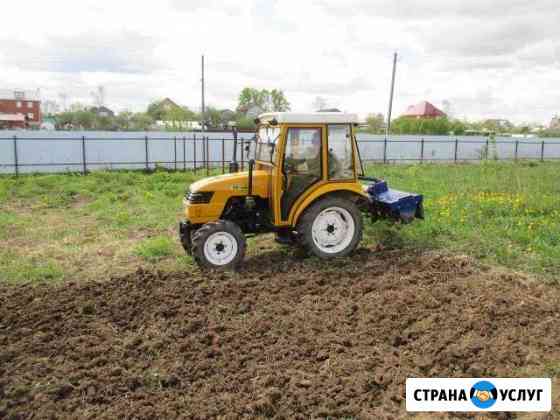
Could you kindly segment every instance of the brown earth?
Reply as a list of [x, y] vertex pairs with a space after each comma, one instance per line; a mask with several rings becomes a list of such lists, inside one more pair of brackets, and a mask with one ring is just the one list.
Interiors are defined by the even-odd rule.
[[[555, 376], [554, 391], [560, 371], [560, 293], [558, 288], [523, 276], [480, 267], [467, 257], [436, 254], [375, 253], [362, 249], [351, 258], [327, 262], [297, 259], [275, 251], [249, 258], [242, 274], [163, 274], [141, 271], [111, 281], [49, 285], [0, 286], [0, 418], [236, 418], [241, 417], [316, 418], [323, 417], [388, 418], [405, 417], [404, 384], [406, 377]], [[552, 416], [558, 416], [559, 398], [555, 391]]]

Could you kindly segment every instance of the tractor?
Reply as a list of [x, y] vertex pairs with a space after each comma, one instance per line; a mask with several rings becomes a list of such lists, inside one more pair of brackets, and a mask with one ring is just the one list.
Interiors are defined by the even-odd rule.
[[267, 233], [275, 233], [276, 241], [285, 245], [300, 247], [309, 254], [325, 259], [346, 256], [356, 248], [362, 237], [364, 214], [374, 221], [385, 218], [404, 223], [423, 217], [423, 196], [390, 189], [384, 180], [365, 176], [354, 131], [358, 123], [357, 115], [336, 112], [297, 113], [290, 112], [262, 113], [255, 121], [257, 125], [253, 146], [248, 151], [248, 170], [240, 172], [235, 156], [230, 165], [230, 173], [206, 178], [192, 183], [183, 200], [185, 220], [179, 226], [181, 243], [202, 269], [237, 269], [243, 260], [246, 248], [246, 237]]

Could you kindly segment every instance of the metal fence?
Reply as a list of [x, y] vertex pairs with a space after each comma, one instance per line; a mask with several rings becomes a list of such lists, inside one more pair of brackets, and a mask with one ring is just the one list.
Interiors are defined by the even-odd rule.
[[[157, 133], [151, 137], [148, 133], [141, 136], [124, 133], [90, 133], [96, 137], [69, 133], [54, 133], [46, 135], [40, 132], [34, 135], [0, 137], [0, 173], [18, 175], [22, 173], [45, 172], [77, 172], [86, 173], [93, 170], [137, 169], [150, 170], [160, 167], [176, 170], [205, 170], [208, 174], [212, 168], [226, 171], [233, 154], [233, 141], [231, 133], [214, 133], [207, 135], [188, 133]], [[519, 160], [523, 159], [546, 160], [560, 159], [560, 139], [525, 139], [470, 137], [428, 136], [424, 137], [408, 136], [394, 136], [389, 138], [359, 133], [357, 137], [361, 156], [364, 162], [459, 162], [495, 159], [500, 160]], [[238, 158], [241, 168], [245, 167], [247, 157], [246, 148], [251, 142], [252, 134], [242, 133], [238, 141]]]

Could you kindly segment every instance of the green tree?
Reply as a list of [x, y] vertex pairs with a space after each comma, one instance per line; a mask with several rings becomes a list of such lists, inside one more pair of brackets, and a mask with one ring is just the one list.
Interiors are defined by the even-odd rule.
[[[456, 130], [461, 130], [462, 125], [450, 122], [447, 117], [431, 118], [421, 118], [399, 117], [392, 122], [391, 128], [391, 132], [395, 134], [406, 134], [445, 135], [454, 132], [457, 134]], [[464, 126], [462, 130], [464, 133]]]
[[147, 113], [136, 113], [131, 117], [130, 126], [131, 130], [138, 131], [149, 131], [154, 122], [153, 118]]
[[122, 111], [116, 116], [114, 121], [117, 129], [119, 130], [126, 131], [130, 130], [130, 129], [132, 125], [132, 119], [134, 115], [132, 112], [128, 111]]
[[87, 110], [79, 110], [74, 113], [73, 121], [73, 125], [85, 130], [89, 130], [94, 128], [96, 119], [96, 116], [94, 112]]
[[205, 111], [205, 115], [204, 118], [206, 123], [208, 127], [213, 128], [222, 128], [225, 122], [227, 125], [227, 122], [222, 121], [222, 112], [216, 108], [211, 106], [208, 106]]
[[375, 114], [369, 114], [366, 119], [367, 126], [367, 130], [369, 133], [376, 134], [383, 133], [385, 127], [384, 116], [380, 112]]
[[290, 110], [290, 104], [286, 98], [282, 90], [274, 89], [271, 92], [266, 89], [259, 90], [254, 88], [246, 87], [241, 92], [239, 96], [237, 110], [243, 112], [244, 112], [251, 107], [256, 106], [267, 112], [272, 111], [286, 111]]
[[243, 115], [239, 115], [236, 120], [236, 124], [239, 129], [250, 130], [254, 130], [256, 129], [256, 125], [254, 119], [247, 117]]
[[282, 90], [273, 89], [270, 93], [270, 103], [271, 111], [278, 112], [282, 112], [291, 110], [290, 104], [286, 98]]
[[164, 120], [165, 109], [162, 105], [162, 101], [160, 100], [161, 101], [156, 101], [149, 104], [147, 110], [147, 114], [155, 121], [159, 121]]

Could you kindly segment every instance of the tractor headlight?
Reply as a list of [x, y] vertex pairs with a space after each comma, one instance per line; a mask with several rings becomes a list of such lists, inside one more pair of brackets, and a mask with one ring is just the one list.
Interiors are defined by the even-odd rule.
[[186, 198], [189, 204], [206, 204], [210, 202], [214, 193], [212, 192], [191, 192], [189, 191], [186, 196]]

